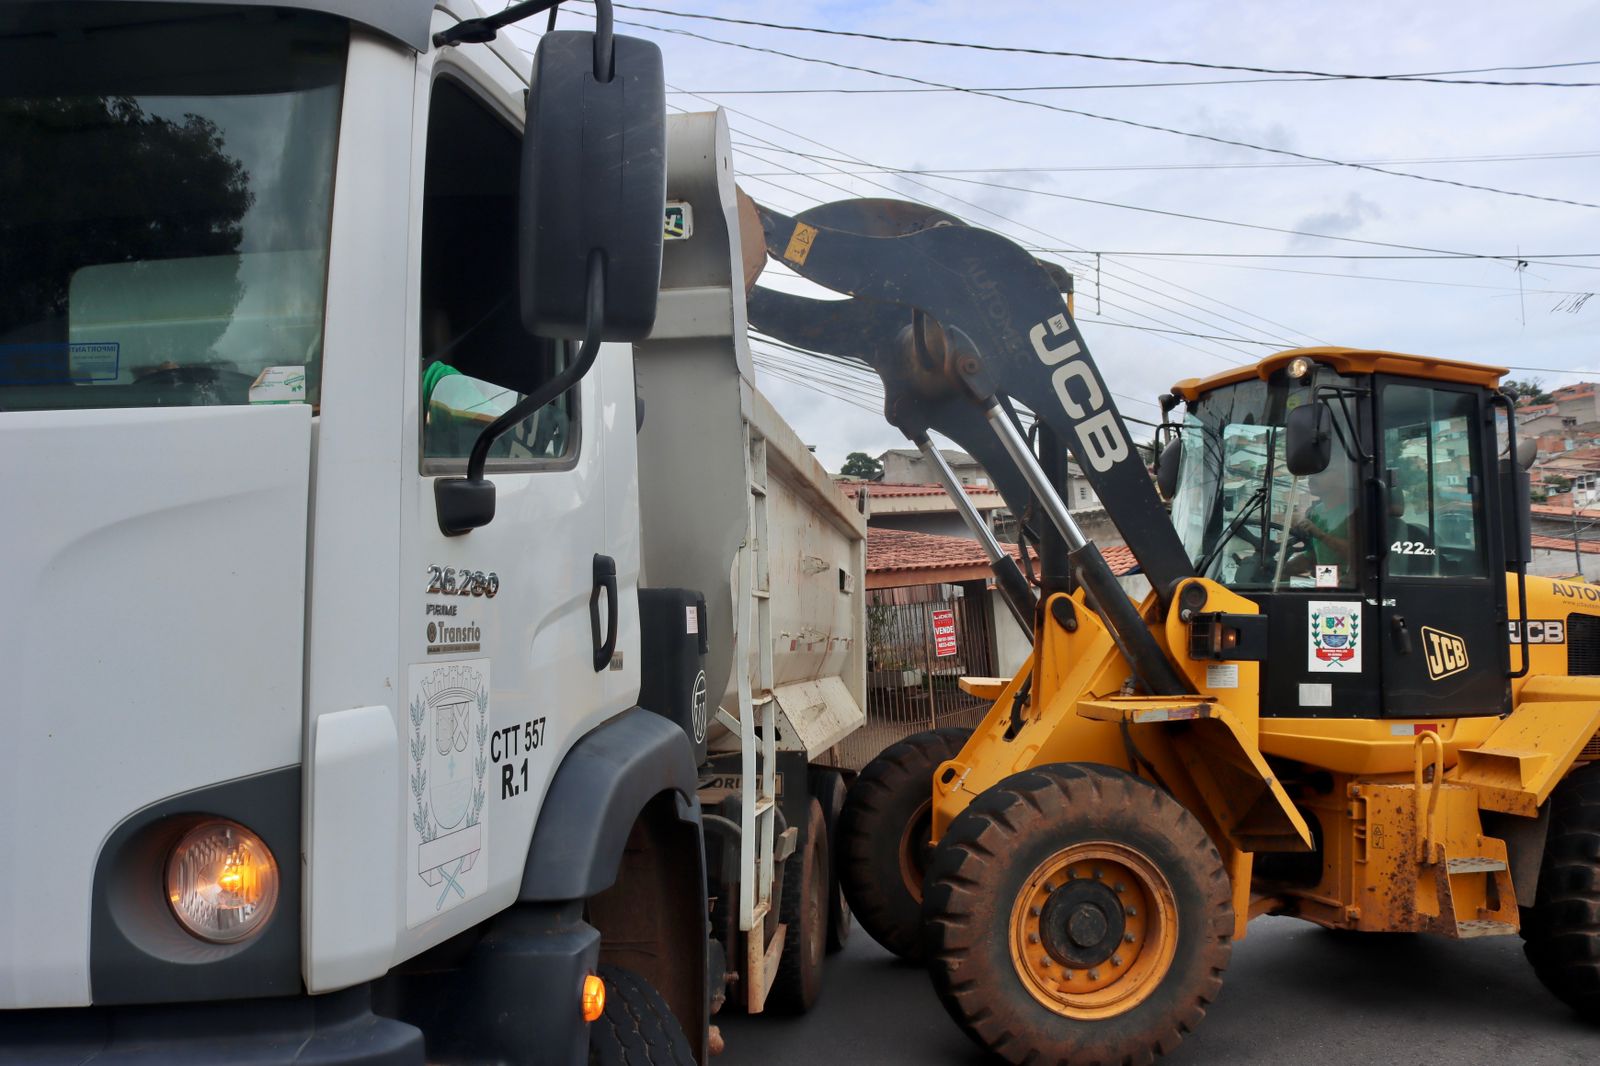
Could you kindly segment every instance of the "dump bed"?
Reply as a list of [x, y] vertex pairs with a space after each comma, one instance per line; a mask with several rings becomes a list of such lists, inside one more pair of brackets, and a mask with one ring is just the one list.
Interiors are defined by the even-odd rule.
[[[732, 273], [743, 259], [731, 181], [721, 181], [707, 157], [727, 158], [726, 127], [711, 113], [668, 117], [668, 208], [684, 236], [666, 241], [659, 311], [653, 334], [635, 347], [637, 380], [643, 413], [639, 436], [639, 471], [644, 585], [698, 589], [706, 595], [708, 621], [707, 692], [734, 719], [768, 698], [778, 701], [780, 747], [818, 757], [865, 721], [864, 605], [865, 519], [836, 488], [820, 463], [755, 386], [746, 333], [744, 280]], [[713, 750], [733, 744], [713, 721], [710, 740]]]

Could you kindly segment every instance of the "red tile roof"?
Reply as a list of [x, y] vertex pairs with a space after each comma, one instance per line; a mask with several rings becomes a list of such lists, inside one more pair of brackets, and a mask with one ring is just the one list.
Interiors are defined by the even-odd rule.
[[[944, 488], [937, 484], [904, 484], [867, 481], [838, 481], [838, 486], [847, 496], [853, 499], [861, 488], [865, 488], [871, 498], [938, 496], [946, 495]], [[997, 494], [998, 490], [993, 486], [969, 485], [962, 486], [969, 495]]]
[[[1539, 535], [1532, 535], [1531, 542], [1533, 547], [1554, 551], [1572, 551], [1573, 543], [1570, 538]], [[1589, 541], [1579, 540], [1579, 547], [1582, 552], [1588, 554], [1600, 554], [1600, 541]]]
[[[867, 541], [867, 569], [870, 587], [888, 587], [953, 580], [974, 580], [982, 575], [966, 573], [975, 570], [987, 571], [988, 561], [980, 545], [973, 539], [874, 527], [869, 527]], [[1122, 576], [1134, 571], [1137, 564], [1130, 549], [1123, 544], [1100, 549], [1115, 575]], [[1012, 558], [1020, 558], [1017, 545], [1004, 545]], [[915, 576], [918, 580], [907, 581], [891, 579], [890, 575]]]

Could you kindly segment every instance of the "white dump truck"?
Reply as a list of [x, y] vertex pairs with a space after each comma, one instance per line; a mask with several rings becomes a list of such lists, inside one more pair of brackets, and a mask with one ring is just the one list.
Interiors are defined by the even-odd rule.
[[863, 719], [863, 522], [752, 384], [727, 129], [715, 114], [665, 120], [659, 50], [611, 32], [607, 2], [596, 33], [544, 33], [534, 64], [497, 29], [548, 4], [520, 4], [489, 18], [458, 0], [0, 3], [0, 542], [15, 575], [0, 629], [8, 731], [0, 837], [0, 1061], [226, 1063], [619, 1062], [705, 1061], [716, 1006], [805, 1008], [816, 996], [823, 948], [848, 928], [831, 881], [827, 831], [844, 791], [826, 751]]

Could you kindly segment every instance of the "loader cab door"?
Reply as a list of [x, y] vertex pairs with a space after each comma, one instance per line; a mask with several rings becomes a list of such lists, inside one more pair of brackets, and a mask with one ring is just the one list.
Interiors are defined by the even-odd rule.
[[1509, 704], [1505, 582], [1497, 529], [1492, 524], [1494, 479], [1484, 476], [1494, 447], [1493, 426], [1483, 390], [1468, 386], [1380, 376], [1374, 382], [1376, 476], [1372, 503], [1386, 512], [1369, 525], [1385, 533], [1375, 546], [1379, 596], [1378, 616], [1384, 716], [1410, 718], [1500, 714]]

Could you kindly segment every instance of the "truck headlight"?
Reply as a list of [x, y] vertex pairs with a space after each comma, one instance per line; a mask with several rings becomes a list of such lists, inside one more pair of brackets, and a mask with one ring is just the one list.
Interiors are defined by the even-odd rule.
[[275, 908], [280, 878], [275, 858], [262, 840], [245, 827], [231, 821], [211, 820], [194, 827], [179, 840], [168, 859], [166, 871], [167, 896], [174, 914], [189, 933], [205, 941], [231, 944], [261, 931]]

